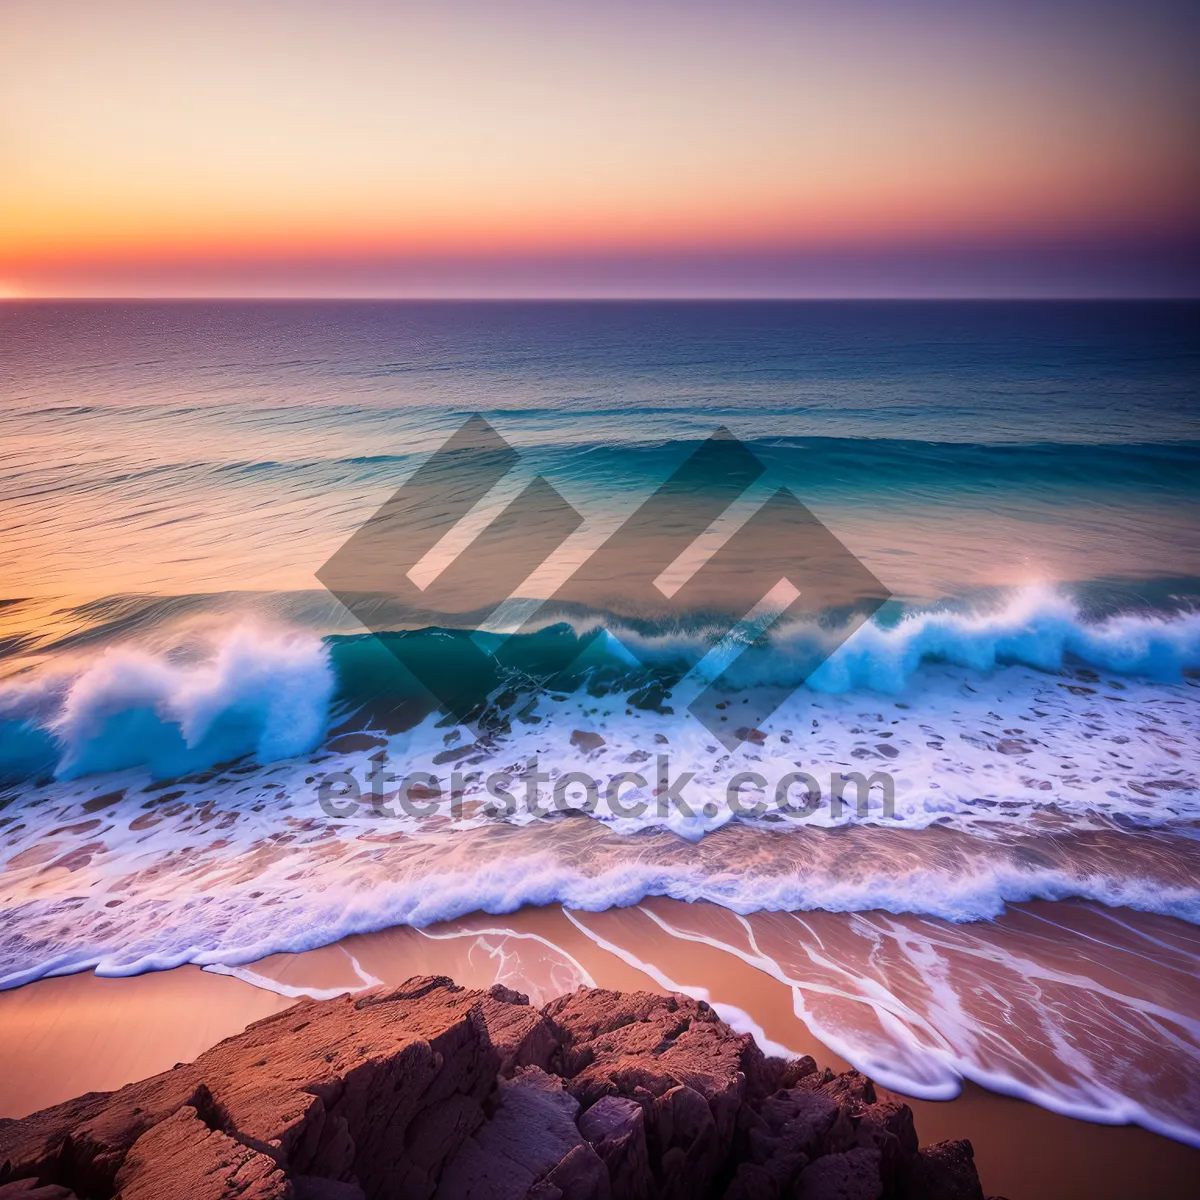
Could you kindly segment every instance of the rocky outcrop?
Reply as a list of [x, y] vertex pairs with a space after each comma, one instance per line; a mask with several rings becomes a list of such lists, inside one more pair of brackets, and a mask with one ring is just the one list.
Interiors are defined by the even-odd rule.
[[983, 1200], [968, 1142], [919, 1149], [910, 1109], [854, 1071], [835, 1076], [808, 1059], [765, 1058], [749, 1035], [737, 1035], [705, 1004], [682, 996], [581, 989], [538, 1010], [506, 988], [469, 992], [445, 978], [425, 977], [357, 998], [301, 1002], [209, 1050], [192, 1063], [110, 1093], [88, 1095], [0, 1127], [0, 1200], [392, 1200], [662, 1200], [707, 1197], [728, 1200], [884, 1200]]
[[206, 1125], [194, 1108], [185, 1105], [160, 1123], [151, 1127], [135, 1142], [124, 1159], [116, 1177], [117, 1192], [126, 1200], [165, 1200], [176, 1195], [177, 1180], [189, 1180], [188, 1195], [192, 1200], [207, 1200], [235, 1194], [243, 1200], [290, 1200], [296, 1193], [276, 1160]]

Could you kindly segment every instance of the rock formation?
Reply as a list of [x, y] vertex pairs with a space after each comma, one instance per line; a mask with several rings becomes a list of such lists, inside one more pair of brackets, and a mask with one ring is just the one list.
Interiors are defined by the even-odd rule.
[[355, 998], [302, 1002], [209, 1049], [194, 1062], [112, 1092], [88, 1094], [20, 1120], [0, 1123], [0, 1200], [576, 1200], [920, 1200], [983, 1200], [968, 1141], [919, 1148], [910, 1108], [854, 1071], [835, 1076], [808, 1059], [766, 1058], [749, 1035], [736, 1035], [706, 1004], [682, 996], [581, 989], [538, 1010], [506, 987], [471, 992], [442, 977], [424, 977]]

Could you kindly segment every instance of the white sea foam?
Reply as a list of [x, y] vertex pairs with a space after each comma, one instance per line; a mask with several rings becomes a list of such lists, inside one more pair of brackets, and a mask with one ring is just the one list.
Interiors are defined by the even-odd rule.
[[[350, 683], [339, 679], [331, 647], [316, 637], [260, 624], [236, 626], [183, 656], [120, 643], [88, 657], [56, 661], [0, 686], [0, 776], [27, 773], [47, 759], [59, 779], [143, 766], [159, 778], [181, 775], [250, 753], [264, 764], [306, 754], [316, 748], [329, 725], [334, 690]], [[1050, 674], [1073, 662], [1126, 678], [1180, 683], [1184, 672], [1200, 669], [1200, 614], [1128, 614], [1090, 623], [1070, 597], [1035, 587], [1013, 594], [1007, 603], [987, 612], [912, 612], [890, 626], [868, 621], [810, 675], [799, 696], [811, 704], [815, 695], [901, 695], [916, 689], [930, 716], [938, 716], [939, 696], [921, 681], [933, 664], [950, 664], [977, 675], [1023, 667]], [[737, 686], [796, 685], [809, 671], [815, 646], [829, 635], [809, 624], [792, 624], [775, 631], [772, 654], [735, 663], [729, 677]], [[620, 640], [606, 636], [604, 653], [627, 669], [632, 661], [624, 643], [649, 664], [707, 647], [703, 631], [650, 638], [620, 629]], [[700, 746], [711, 740], [696, 724], [675, 734]], [[614, 731], [625, 705], [620, 695], [606, 704]], [[632, 720], [624, 723], [630, 738], [638, 731]], [[580, 696], [577, 707], [589, 708], [587, 696]]]
[[1020, 591], [1001, 608], [982, 614], [942, 611], [910, 613], [889, 629], [869, 622], [810, 676], [809, 685], [819, 691], [840, 693], [860, 688], [891, 694], [902, 691], [922, 662], [943, 661], [980, 672], [1016, 662], [1047, 671], [1058, 671], [1071, 656], [1087, 665], [1105, 671], [1166, 681], [1178, 680], [1184, 670], [1200, 667], [1200, 613], [1167, 615], [1125, 614], [1090, 623], [1072, 599], [1049, 588], [1031, 588]]
[[[402, 735], [367, 737], [363, 745], [156, 784], [147, 765], [48, 783], [0, 815], [0, 904], [9, 917], [0, 939], [0, 975], [7, 987], [48, 973], [96, 967], [103, 973], [131, 973], [189, 962], [245, 963], [276, 950], [311, 948], [355, 932], [557, 902], [588, 911], [636, 903], [649, 895], [709, 900], [739, 912], [816, 910], [918, 912], [956, 921], [993, 917], [1014, 901], [1076, 897], [1200, 922], [1192, 827], [1200, 812], [1192, 753], [1200, 727], [1197, 685], [1056, 675], [1016, 666], [986, 674], [944, 664], [924, 667], [902, 701], [860, 694], [816, 696], [800, 691], [736, 754], [712, 753], [709, 733], [684, 714], [629, 711], [619, 696], [542, 697], [527, 722], [477, 744], [431, 719]], [[201, 735], [239, 703], [259, 715], [259, 730], [311, 738], [311, 706], [289, 721], [310, 682], [330, 686], [319, 644], [258, 640], [195, 666], [160, 662], [145, 675], [129, 668], [141, 697], [154, 680], [177, 729]], [[601, 780], [622, 771], [643, 771], [649, 808], [644, 817], [546, 821], [519, 814], [502, 824], [484, 815], [484, 778], [492, 771], [519, 773], [532, 756], [550, 773], [585, 769]], [[736, 819], [723, 804], [728, 779], [748, 769], [773, 782], [796, 768], [814, 773], [826, 789], [834, 773], [887, 771], [895, 782], [895, 808], [889, 817], [876, 798], [863, 818], [852, 803], [836, 817], [827, 801], [807, 820]], [[458, 770], [462, 818], [378, 818], [365, 804], [349, 819], [326, 816], [317, 799], [323, 773], [352, 771], [363, 782], [382, 754], [393, 773], [432, 771], [449, 788]], [[687, 816], [654, 797], [658, 753], [668, 757], [670, 774], [696, 773], [683, 794], [697, 806], [716, 800], [716, 813]], [[83, 748], [101, 679], [126, 678], [127, 658], [77, 685], [67, 726]], [[883, 852], [838, 856], [846, 840], [813, 841], [813, 833], [873, 825]], [[275, 696], [264, 680], [277, 678], [281, 661], [291, 664], [296, 694]], [[256, 686], [230, 689], [229, 681], [246, 660], [259, 664]], [[597, 733], [605, 743], [587, 754], [569, 743], [577, 729]], [[1100, 836], [1119, 839], [1122, 852], [1094, 850]], [[1116, 826], [1161, 831], [1145, 838], [1114, 833]], [[919, 849], [903, 842], [929, 830]]]
[[89, 660], [53, 667], [44, 678], [8, 684], [0, 695], [0, 717], [44, 729], [58, 752], [55, 773], [60, 780], [143, 765], [159, 776], [178, 775], [249, 753], [265, 763], [313, 751], [325, 735], [335, 680], [325, 645], [315, 637], [252, 626], [237, 626], [218, 639], [198, 662], [150, 652], [133, 645], [110, 646]]
[[241, 966], [232, 966], [220, 963], [208, 964], [201, 969], [211, 973], [236, 978], [251, 985], [290, 999], [305, 997], [318, 1000], [331, 999], [342, 995], [358, 993], [382, 985], [382, 980], [364, 971], [355, 956], [341, 948], [358, 981], [351, 985], [328, 987], [290, 984], [263, 973]]
[[[844, 643], [808, 619], [782, 622], [772, 630], [772, 655], [758, 655], [732, 667], [728, 678], [740, 687], [758, 684], [795, 685], [804, 679], [812, 689], [830, 694], [862, 689], [890, 694], [903, 691], [923, 663], [944, 662], [983, 672], [1014, 663], [1054, 672], [1072, 660], [1104, 671], [1165, 681], [1177, 681], [1185, 671], [1200, 669], [1200, 613], [1189, 611], [1166, 613], [1138, 612], [1091, 618], [1072, 595], [1049, 585], [1029, 585], [976, 608], [946, 607], [910, 610], [894, 622], [866, 621]], [[665, 662], [685, 653], [695, 657], [705, 653], [721, 630], [696, 629], [655, 635], [615, 626], [620, 642], [633, 649], [642, 662]], [[810, 672], [814, 649], [836, 646], [816, 672]], [[597, 619], [572, 623], [580, 635], [602, 626]]]
[[879, 911], [928, 914], [955, 922], [998, 916], [1012, 902], [1077, 897], [1200, 922], [1200, 892], [1193, 877], [1191, 844], [1124, 848], [1119, 836], [1095, 849], [1061, 835], [996, 843], [921, 831], [851, 841], [778, 835], [765, 846], [754, 829], [712, 837], [690, 849], [666, 832], [653, 839], [613, 840], [600, 827], [569, 822], [542, 828], [483, 829], [412, 838], [336, 835], [327, 824], [294, 820], [278, 822], [235, 854], [225, 845], [202, 846], [195, 826], [162, 854], [133, 837], [101, 851], [102, 828], [83, 834], [92, 849], [48, 875], [44, 857], [19, 858], [1, 877], [8, 920], [0, 942], [0, 986], [11, 987], [48, 974], [91, 969], [104, 976], [125, 976], [187, 963], [241, 966], [272, 953], [314, 949], [350, 935], [400, 925], [421, 927], [478, 912], [501, 913], [558, 902], [581, 912], [628, 906], [654, 896], [710, 901], [734, 912]]

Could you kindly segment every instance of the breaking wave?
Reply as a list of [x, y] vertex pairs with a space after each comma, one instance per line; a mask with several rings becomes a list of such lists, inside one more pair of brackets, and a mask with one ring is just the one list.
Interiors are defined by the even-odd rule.
[[[86, 659], [56, 665], [0, 687], [0, 780], [13, 781], [48, 774], [60, 779], [141, 766], [160, 779], [199, 770], [249, 754], [263, 763], [309, 754], [345, 714], [358, 712], [363, 723], [406, 707], [410, 725], [431, 711], [424, 691], [371, 636], [325, 636], [241, 623], [199, 646], [156, 652], [131, 644], [113, 645]], [[822, 694], [902, 694], [925, 664], [944, 663], [981, 673], [1019, 664], [1049, 673], [1073, 666], [1171, 684], [1200, 667], [1200, 612], [1124, 613], [1090, 621], [1073, 598], [1047, 589], [1030, 589], [985, 612], [954, 608], [892, 612], [867, 622], [814, 669], [830, 630], [813, 623], [785, 625], [774, 632], [770, 655], [746, 655], [724, 677], [735, 687], [801, 685]], [[517, 637], [506, 658], [523, 683], [561, 690], [620, 691], [634, 697], [656, 678], [668, 688], [714, 639], [702, 629], [653, 634], [593, 623], [577, 627], [563, 622]], [[455, 671], [453, 632], [429, 629], [390, 636], [427, 640], [430, 654], [445, 657], [447, 671]]]
[[336, 680], [325, 646], [317, 639], [241, 627], [230, 631], [202, 661], [180, 661], [131, 646], [111, 647], [72, 672], [60, 670], [34, 682], [11, 684], [0, 693], [0, 774], [15, 775], [50, 764], [58, 780], [143, 766], [158, 778], [179, 775], [249, 754], [264, 762], [294, 757], [315, 749], [325, 734]]

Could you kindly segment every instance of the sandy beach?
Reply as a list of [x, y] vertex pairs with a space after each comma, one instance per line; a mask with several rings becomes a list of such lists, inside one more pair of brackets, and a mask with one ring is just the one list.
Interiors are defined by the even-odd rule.
[[[708, 906], [659, 901], [637, 909], [568, 914], [557, 905], [499, 917], [481, 915], [420, 930], [404, 927], [354, 937], [301, 955], [276, 955], [225, 974], [190, 966], [118, 980], [83, 974], [47, 979], [0, 994], [0, 1117], [18, 1117], [89, 1090], [107, 1090], [173, 1066], [299, 998], [399, 982], [416, 974], [448, 974], [469, 987], [486, 987], [498, 981], [525, 991], [538, 1004], [584, 983], [625, 990], [683, 990], [710, 1001], [734, 1026], [753, 1031], [765, 1048], [808, 1054], [837, 1071], [847, 1064], [797, 1017], [792, 988], [714, 946], [652, 934], [653, 918], [717, 930], [724, 915]], [[1134, 1126], [1110, 1126], [1072, 1119], [968, 1083], [957, 1098], [946, 1103], [909, 1097], [923, 1142], [966, 1136], [972, 1141], [985, 1190], [1015, 1200], [1044, 1200], [1186, 1194], [1200, 1169], [1200, 1151]], [[846, 919], [822, 913], [830, 928]]]

